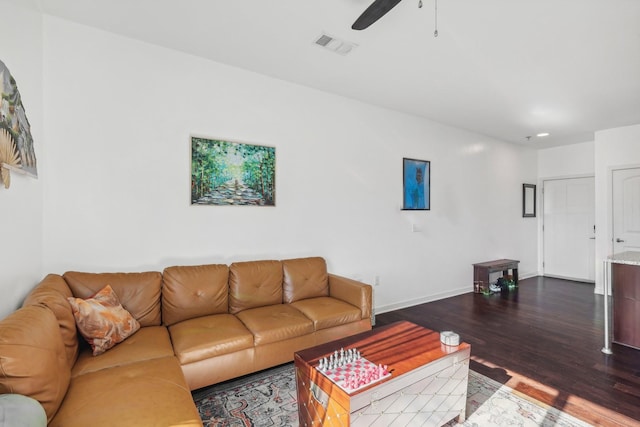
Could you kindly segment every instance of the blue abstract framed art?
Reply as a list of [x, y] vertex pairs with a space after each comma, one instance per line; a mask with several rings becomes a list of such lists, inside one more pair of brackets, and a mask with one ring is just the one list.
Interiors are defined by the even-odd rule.
[[402, 210], [430, 210], [430, 161], [418, 160], [417, 159], [403, 158], [403, 206]]

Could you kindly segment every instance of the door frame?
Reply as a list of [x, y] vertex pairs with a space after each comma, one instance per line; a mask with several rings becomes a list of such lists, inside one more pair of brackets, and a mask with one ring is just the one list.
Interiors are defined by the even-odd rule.
[[608, 196], [607, 200], [608, 208], [607, 235], [606, 243], [607, 247], [607, 255], [612, 255], [614, 250], [614, 204], [613, 200], [614, 190], [613, 186], [614, 182], [613, 176], [614, 172], [623, 170], [634, 169], [640, 170], [640, 164], [636, 164], [634, 165], [630, 165], [616, 166], [608, 168], [608, 174], [607, 178], [608, 182]]
[[607, 258], [613, 254], [613, 242], [614, 238], [613, 229], [613, 172], [619, 170], [640, 168], [640, 163], [634, 163], [632, 164], [602, 165], [602, 173], [596, 173], [596, 223], [597, 227], [596, 234], [596, 285], [594, 293], [602, 295], [604, 292], [604, 287], [605, 281], [609, 280], [607, 274], [606, 262]]
[[[562, 277], [553, 275], [545, 275], [544, 264], [545, 257], [544, 250], [544, 203], [545, 199], [544, 192], [544, 185], [545, 181], [568, 180], [573, 179], [590, 178], [594, 178], [594, 201], [595, 199], [596, 186], [597, 186], [595, 173], [591, 173], [587, 174], [582, 174], [546, 177], [538, 178], [538, 182], [541, 193], [539, 198], [540, 202], [539, 228], [538, 233], [539, 237], [538, 241], [539, 255], [538, 269], [539, 275], [547, 277], [552, 277], [577, 281], [585, 281], [579, 279]], [[597, 250], [594, 246], [594, 260], [596, 256]], [[594, 207], [594, 220], [597, 213]], [[597, 279], [598, 271], [596, 267], [595, 274]], [[584, 283], [596, 283], [593, 281], [587, 281]]]

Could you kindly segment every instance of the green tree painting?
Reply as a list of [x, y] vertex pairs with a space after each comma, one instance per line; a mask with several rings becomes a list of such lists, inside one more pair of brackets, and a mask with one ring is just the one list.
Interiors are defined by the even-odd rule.
[[205, 205], [236, 205], [275, 206], [275, 148], [271, 147], [192, 137], [191, 142], [192, 147], [191, 162], [191, 196], [192, 204]]

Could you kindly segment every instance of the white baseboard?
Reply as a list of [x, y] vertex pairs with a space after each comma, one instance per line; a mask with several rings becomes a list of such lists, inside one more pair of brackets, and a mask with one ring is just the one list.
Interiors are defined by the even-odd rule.
[[378, 314], [401, 309], [424, 303], [440, 300], [446, 298], [472, 292], [473, 290], [471, 285], [455, 289], [442, 293], [436, 294], [414, 299], [377, 307], [374, 308], [374, 313]]
[[[374, 310], [373, 319], [375, 319], [375, 314], [379, 314], [401, 309], [425, 303], [439, 300], [468, 293], [473, 292], [472, 285], [469, 285], [441, 293], [422, 297], [417, 299], [407, 300], [391, 304], [380, 306], [375, 306], [375, 300], [374, 303]], [[519, 280], [528, 279], [539, 275], [535, 273], [531, 273], [519, 276]]]
[[595, 282], [594, 280], [590, 280], [578, 278], [569, 277], [565, 276], [548, 274], [545, 274], [544, 277], [554, 278], [559, 279], [573, 281], [586, 283], [590, 284], [594, 284]]

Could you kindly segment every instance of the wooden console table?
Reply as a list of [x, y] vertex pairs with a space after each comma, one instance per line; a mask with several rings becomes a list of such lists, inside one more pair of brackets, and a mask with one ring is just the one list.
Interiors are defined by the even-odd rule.
[[518, 283], [518, 268], [519, 260], [500, 259], [496, 260], [473, 264], [474, 270], [474, 282], [481, 282], [488, 287], [489, 283], [489, 277], [490, 273], [495, 272], [502, 271], [503, 275], [508, 275], [510, 269], [512, 272], [513, 279], [516, 284]]

